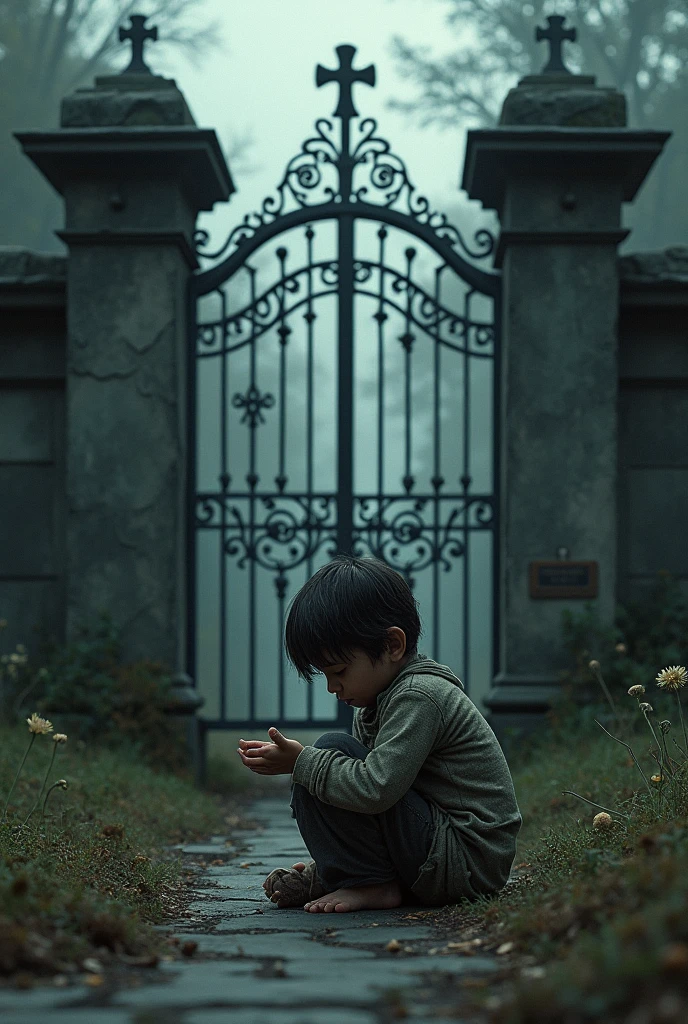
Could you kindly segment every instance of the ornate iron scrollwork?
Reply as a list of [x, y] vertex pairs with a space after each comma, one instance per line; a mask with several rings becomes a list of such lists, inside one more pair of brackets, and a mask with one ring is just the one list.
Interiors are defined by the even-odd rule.
[[354, 81], [363, 81], [372, 86], [375, 79], [373, 66], [363, 72], [353, 72], [352, 65], [355, 47], [344, 46], [336, 48], [341, 62], [338, 70], [330, 72], [320, 69], [318, 85], [336, 81], [340, 87], [340, 99], [334, 115], [340, 122], [339, 134], [330, 118], [317, 118], [314, 134], [305, 140], [299, 153], [289, 160], [281, 181], [274, 193], [266, 197], [258, 210], [248, 214], [231, 232], [221, 247], [211, 252], [209, 232], [200, 228], [195, 235], [196, 252], [206, 260], [215, 260], [239, 250], [244, 243], [294, 209], [330, 208], [333, 217], [342, 203], [393, 210], [409, 217], [433, 233], [440, 247], [461, 252], [470, 259], [484, 259], [494, 251], [495, 238], [484, 226], [474, 233], [472, 246], [446, 215], [433, 209], [427, 197], [420, 194], [411, 180], [404, 161], [392, 150], [390, 143], [378, 134], [378, 122], [370, 117], [359, 120], [352, 134], [350, 121], [358, 116], [351, 98], [351, 88]]
[[[490, 529], [494, 513], [492, 499], [479, 496], [444, 496], [440, 499], [433, 495], [414, 498], [402, 497], [361, 497], [356, 499], [356, 511], [354, 533], [354, 553], [363, 554], [368, 551], [406, 574], [418, 572], [436, 563], [442, 566], [445, 572], [451, 571], [452, 561], [465, 555], [465, 529]], [[434, 515], [441, 499], [443, 505], [452, 504], [451, 511], [443, 517]], [[472, 513], [475, 521], [466, 525], [462, 520], [471, 518]]]
[[334, 495], [305, 496], [265, 495], [254, 498], [258, 511], [252, 520], [241, 504], [246, 504], [248, 495], [198, 495], [196, 524], [205, 528], [221, 527], [224, 509], [224, 552], [236, 558], [237, 567], [243, 569], [251, 560], [266, 570], [283, 572], [293, 569], [314, 556], [327, 544], [333, 542], [336, 525], [336, 499]]

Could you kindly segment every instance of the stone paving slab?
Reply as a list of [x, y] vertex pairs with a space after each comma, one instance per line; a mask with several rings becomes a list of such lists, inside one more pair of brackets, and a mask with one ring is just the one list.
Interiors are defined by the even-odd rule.
[[312, 1010], [301, 1009], [296, 1011], [271, 1009], [268, 1014], [265, 1010], [247, 1011], [243, 1009], [235, 1011], [221, 1010], [196, 1012], [185, 1017], [184, 1024], [376, 1024], [377, 1016], [368, 1012], [349, 1009], [332, 1011], [319, 1008]]
[[[59, 990], [47, 986], [28, 991], [0, 990], [0, 1019], [11, 1024], [240, 1024], [379, 1024], [378, 1008], [388, 989], [404, 993], [406, 1017], [427, 1024], [427, 1006], [419, 999], [425, 983], [438, 975], [453, 977], [488, 975], [496, 969], [493, 958], [426, 954], [432, 939], [432, 928], [401, 921], [409, 912], [408, 906], [386, 911], [362, 911], [344, 914], [311, 914], [300, 908], [278, 908], [265, 897], [261, 884], [270, 869], [310, 859], [285, 800], [263, 798], [249, 808], [247, 815], [261, 827], [234, 831], [229, 844], [224, 836], [178, 848], [189, 861], [222, 859], [222, 864], [207, 866], [186, 916], [173, 931], [199, 945], [194, 959], [162, 963], [151, 979], [134, 988], [123, 988], [98, 1001], [82, 984]], [[403, 945], [399, 953], [391, 953], [385, 946], [394, 937]], [[442, 1024], [443, 1018], [433, 1016], [433, 1023]]]
[[[82, 1010], [77, 1018], [73, 1009], [59, 1010], [54, 1009], [42, 1010], [24, 1008], [15, 1012], [2, 1012], [2, 1024], [72, 1024], [76, 1020], [82, 1019], [83, 1024], [89, 1024], [89, 1017]], [[114, 1009], [99, 1009], [90, 1011], [95, 1015], [91, 1018], [99, 1024], [134, 1024], [134, 1020], [130, 1010]], [[135, 1024], [145, 1024], [144, 1021], [136, 1021]], [[152, 1024], [154, 1019], [150, 1018]], [[173, 1024], [170, 1019], [169, 1024]]]

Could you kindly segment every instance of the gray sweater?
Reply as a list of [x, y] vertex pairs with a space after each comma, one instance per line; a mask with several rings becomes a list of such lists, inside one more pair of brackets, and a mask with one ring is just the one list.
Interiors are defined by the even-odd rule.
[[334, 750], [306, 746], [297, 758], [292, 778], [325, 803], [362, 813], [375, 814], [389, 809], [412, 787], [430, 804], [435, 831], [430, 851], [411, 890], [424, 904], [439, 905], [498, 891], [505, 886], [515, 854], [515, 841], [522, 822], [510, 773], [498, 741], [488, 723], [464, 691], [462, 683], [450, 669], [422, 655], [414, 655], [388, 687], [378, 695], [375, 706], [355, 710], [353, 735], [372, 751], [364, 761]]

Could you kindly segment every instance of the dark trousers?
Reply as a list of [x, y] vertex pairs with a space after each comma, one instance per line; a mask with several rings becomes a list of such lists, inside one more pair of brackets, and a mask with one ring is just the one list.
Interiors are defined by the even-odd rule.
[[[410, 789], [399, 801], [386, 811], [376, 814], [364, 814], [326, 804], [313, 795], [301, 784], [293, 783], [291, 800], [292, 816], [296, 818], [300, 833], [316, 865], [318, 875], [328, 891], [398, 881], [406, 901], [417, 902], [410, 889], [428, 855], [434, 832], [429, 804], [414, 789]], [[322, 749], [336, 749], [351, 757], [365, 760], [370, 750], [347, 733], [331, 732], [320, 737], [313, 746]]]

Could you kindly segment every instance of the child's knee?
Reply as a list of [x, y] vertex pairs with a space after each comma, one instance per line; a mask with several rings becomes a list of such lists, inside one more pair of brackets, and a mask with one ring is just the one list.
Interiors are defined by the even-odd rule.
[[334, 749], [354, 757], [364, 758], [368, 751], [360, 742], [348, 733], [332, 731], [322, 735], [317, 739], [313, 745], [317, 748], [322, 749]]

